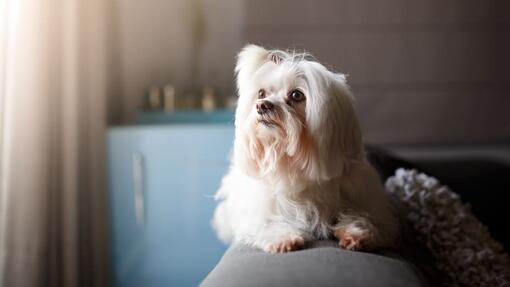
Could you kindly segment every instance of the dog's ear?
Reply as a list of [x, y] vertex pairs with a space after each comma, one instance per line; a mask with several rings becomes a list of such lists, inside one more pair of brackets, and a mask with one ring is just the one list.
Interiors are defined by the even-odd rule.
[[354, 107], [354, 99], [346, 83], [344, 75], [330, 73], [331, 78], [328, 93], [330, 94], [328, 102], [324, 107], [325, 111], [321, 125], [323, 127], [322, 140], [322, 161], [329, 177], [344, 176], [349, 170], [351, 164], [355, 164], [362, 160], [363, 154], [361, 131]]
[[236, 66], [235, 71], [237, 75], [237, 84], [239, 91], [243, 90], [244, 86], [247, 85], [254, 74], [264, 63], [268, 61], [270, 52], [264, 48], [256, 45], [246, 45], [237, 56], [237, 62]]
[[332, 73], [323, 66], [315, 62], [311, 62], [308, 70], [309, 87], [311, 95], [308, 99], [306, 110], [307, 116], [307, 123], [316, 142], [320, 166], [319, 171], [319, 177], [323, 179], [327, 179], [344, 175], [349, 168], [350, 164], [361, 161], [363, 157], [363, 150], [360, 126], [354, 108], [354, 100], [350, 91], [346, 83], [345, 75]]

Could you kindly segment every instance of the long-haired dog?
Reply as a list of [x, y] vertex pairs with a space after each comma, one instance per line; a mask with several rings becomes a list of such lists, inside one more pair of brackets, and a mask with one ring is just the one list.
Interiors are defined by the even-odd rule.
[[235, 140], [231, 165], [216, 196], [220, 202], [215, 212], [213, 224], [220, 238], [227, 242], [239, 242], [260, 248], [267, 252], [287, 252], [302, 248], [306, 240], [337, 238], [341, 247], [351, 250], [369, 250], [374, 248], [391, 246], [396, 238], [398, 230], [396, 220], [392, 213], [376, 171], [369, 165], [364, 154], [360, 129], [353, 105], [353, 100], [344, 75], [332, 72], [305, 54], [299, 54], [276, 50], [269, 50], [253, 45], [247, 45], [239, 54], [236, 68], [239, 97], [235, 121]]

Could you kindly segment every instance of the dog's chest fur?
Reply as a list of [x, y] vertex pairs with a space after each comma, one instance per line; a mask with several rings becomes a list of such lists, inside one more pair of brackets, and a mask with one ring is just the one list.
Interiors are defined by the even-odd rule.
[[308, 234], [312, 238], [320, 238], [322, 239], [329, 238], [331, 229], [336, 223], [336, 215], [340, 212], [342, 204], [341, 193], [337, 186], [331, 183], [326, 183], [322, 184], [311, 184], [305, 187], [297, 186], [268, 185], [271, 207], [271, 220], [282, 220], [299, 229]]

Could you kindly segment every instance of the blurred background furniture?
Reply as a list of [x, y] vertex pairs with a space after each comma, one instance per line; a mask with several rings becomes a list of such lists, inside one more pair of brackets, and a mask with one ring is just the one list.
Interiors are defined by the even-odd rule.
[[[113, 282], [116, 287], [197, 286], [219, 260], [226, 249], [226, 245], [219, 241], [210, 224], [216, 203], [213, 197], [228, 166], [229, 155], [233, 140], [232, 112], [226, 113], [207, 114], [193, 113], [187, 116], [188, 122], [183, 122], [183, 115], [175, 117], [168, 114], [167, 125], [158, 125], [158, 121], [153, 121], [156, 125], [145, 125], [110, 128], [108, 132], [108, 160], [113, 278]], [[143, 121], [148, 124], [148, 118]], [[179, 123], [172, 123], [174, 119]]]

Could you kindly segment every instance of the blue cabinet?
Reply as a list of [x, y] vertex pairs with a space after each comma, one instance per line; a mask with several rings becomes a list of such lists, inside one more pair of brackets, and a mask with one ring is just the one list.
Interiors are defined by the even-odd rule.
[[215, 205], [213, 197], [227, 169], [235, 131], [231, 124], [183, 124], [181, 125], [141, 126], [110, 128], [108, 132], [108, 148], [110, 208], [111, 220], [114, 283], [116, 287], [189, 286], [195, 286], [203, 279], [219, 260], [226, 248], [217, 238], [210, 225]]

